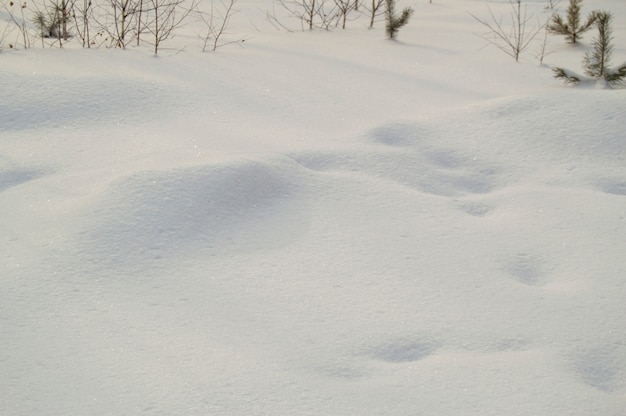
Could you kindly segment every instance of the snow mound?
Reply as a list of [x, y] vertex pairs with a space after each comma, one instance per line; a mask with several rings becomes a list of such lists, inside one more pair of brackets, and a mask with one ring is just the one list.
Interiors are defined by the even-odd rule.
[[374, 143], [383, 144], [383, 145], [403, 147], [407, 146], [416, 145], [419, 141], [433, 133], [426, 129], [411, 123], [390, 123], [386, 125], [372, 129], [366, 134], [366, 138], [370, 139]]
[[25, 169], [8, 169], [4, 170], [0, 170], [0, 193], [8, 189], [19, 185], [40, 177], [43, 174], [40, 172], [35, 170]]
[[427, 338], [416, 340], [393, 340], [373, 349], [373, 358], [389, 363], [408, 363], [422, 360], [431, 355], [436, 353], [440, 346], [438, 342]]
[[604, 193], [623, 196], [626, 195], [626, 178], [624, 179], [605, 179], [598, 181], [597, 185], [597, 189]]
[[[0, 276], [4, 288], [0, 293], [0, 388], [3, 412], [13, 415], [329, 415], [514, 415], [623, 416], [626, 403], [624, 208], [626, 190], [625, 90], [565, 88], [550, 78], [548, 69], [526, 61], [515, 64], [475, 36], [476, 22], [467, 12], [485, 16], [485, 0], [415, 4], [417, 24], [406, 26], [400, 42], [387, 43], [381, 29], [352, 29], [287, 34], [258, 32], [243, 45], [208, 54], [190, 51], [152, 59], [139, 48], [74, 51], [33, 49], [2, 54], [0, 120]], [[242, 0], [241, 23], [254, 8], [263, 21], [271, 0]], [[197, 36], [191, 26], [172, 43], [174, 48]], [[492, 3], [496, 15], [509, 12], [507, 1]], [[607, 9], [624, 8], [622, 0], [600, 0]], [[547, 60], [560, 61], [565, 45]]]
[[621, 91], [617, 91], [613, 94], [602, 91], [586, 91], [589, 101], [581, 101], [578, 95], [579, 91], [561, 90], [544, 95], [509, 97], [491, 100], [466, 108], [464, 112], [444, 116], [436, 121], [434, 128], [442, 138], [451, 139], [461, 146], [499, 159], [510, 156], [518, 161], [529, 165], [536, 160], [559, 163], [568, 162], [580, 163], [590, 161], [605, 163], [623, 163], [626, 152], [626, 144], [620, 131], [623, 127], [622, 115], [626, 110], [626, 102]]
[[311, 170], [338, 172], [357, 174], [400, 185], [421, 193], [447, 197], [455, 197], [471, 194], [485, 194], [506, 185], [506, 178], [502, 169], [495, 164], [480, 160], [462, 149], [449, 148], [437, 143], [438, 137], [424, 129], [418, 124], [403, 124], [391, 123], [372, 130], [365, 134], [365, 141], [368, 145], [352, 152], [299, 154], [294, 156], [295, 160]]
[[626, 388], [626, 384], [624, 376], [626, 372], [626, 367], [622, 361], [623, 355], [618, 352], [619, 349], [617, 345], [599, 345], [594, 347], [578, 351], [573, 361], [573, 370], [586, 385], [594, 389], [605, 393], [618, 392]]
[[[63, 65], [64, 60], [53, 60], [54, 51], [47, 51], [40, 54], [22, 58], [32, 60], [33, 72], [21, 71], [12, 75], [10, 82], [2, 83], [3, 94], [13, 98], [0, 103], [0, 123], [5, 131], [15, 131], [35, 129], [94, 127], [109, 124], [142, 123], [146, 118], [146, 114], [151, 114], [157, 117], [176, 114], [184, 110], [186, 106], [181, 102], [175, 106], [169, 105], [182, 86], [165, 85], [149, 71], [138, 72], [131, 62], [134, 57], [114, 54], [108, 56], [101, 54], [71, 54], [72, 66]], [[93, 65], [100, 61], [105, 69], [93, 72]], [[124, 79], [119, 77], [116, 71], [126, 72]], [[8, 66], [20, 61], [8, 61]]]
[[105, 192], [97, 206], [88, 214], [87, 241], [81, 244], [88, 253], [96, 254], [101, 262], [116, 263], [131, 260], [155, 260], [171, 254], [192, 251], [214, 255], [230, 250], [245, 251], [284, 245], [306, 229], [306, 211], [293, 205], [293, 201], [302, 186], [298, 180], [297, 165], [289, 165], [284, 162], [260, 161], [242, 159], [227, 163], [169, 170], [137, 173], [117, 181]]

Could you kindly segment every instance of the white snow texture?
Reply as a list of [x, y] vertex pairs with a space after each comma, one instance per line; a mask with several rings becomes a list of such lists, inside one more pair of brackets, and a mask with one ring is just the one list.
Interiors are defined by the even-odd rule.
[[[280, 32], [265, 18], [273, 0], [239, 0], [228, 34], [248, 41], [202, 54], [192, 25], [184, 27], [156, 59], [148, 48], [4, 50], [0, 59], [0, 416], [208, 415], [388, 416], [625, 416], [626, 407], [626, 89], [601, 86], [568, 87], [551, 78], [550, 64], [580, 70], [580, 59], [595, 35], [588, 31], [579, 46], [567, 45], [562, 37], [550, 36], [545, 67], [538, 64], [531, 47], [518, 64], [476, 34], [485, 29], [468, 14], [488, 16], [488, 6], [508, 19], [508, 1], [445, 0], [404, 2], [416, 12], [395, 43], [384, 38], [384, 21], [367, 31], [365, 16], [349, 21], [346, 30]], [[615, 62], [626, 57], [626, 4], [621, 0], [597, 0], [583, 5], [614, 12]], [[544, 0], [524, 2], [539, 19], [548, 18]], [[300, 25], [284, 16], [284, 24]]]

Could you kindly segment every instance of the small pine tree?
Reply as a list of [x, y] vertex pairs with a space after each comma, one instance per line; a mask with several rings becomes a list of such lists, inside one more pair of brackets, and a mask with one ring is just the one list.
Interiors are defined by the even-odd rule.
[[595, 13], [596, 19], [596, 25], [598, 29], [598, 37], [593, 40], [593, 50], [584, 55], [583, 63], [585, 68], [585, 74], [596, 79], [604, 78], [608, 83], [616, 83], [622, 81], [626, 75], [626, 64], [615, 71], [610, 70], [608, 66], [612, 56], [613, 48], [611, 43], [612, 39], [612, 31], [611, 27], [612, 15], [610, 12], [600, 11]]
[[552, 69], [554, 74], [554, 78], [563, 80], [566, 84], [576, 84], [581, 81], [580, 76], [569, 71], [569, 70], [562, 68], [556, 67]]
[[59, 29], [60, 25], [60, 21], [56, 13], [48, 15], [41, 11], [37, 11], [32, 18], [32, 22], [38, 30], [39, 33], [42, 38], [57, 38], [61, 36], [61, 33]]
[[396, 39], [397, 33], [399, 29], [408, 23], [409, 19], [413, 13], [413, 9], [409, 7], [404, 8], [400, 15], [398, 16], [395, 10], [396, 0], [385, 0], [386, 7], [385, 11], [386, 23], [386, 33], [388, 38], [393, 40]]
[[607, 65], [611, 58], [613, 48], [610, 42], [612, 38], [610, 25], [612, 17], [610, 13], [601, 11], [595, 13], [596, 19], [596, 25], [598, 29], [598, 37], [592, 41], [593, 51], [587, 52], [583, 58], [583, 62], [585, 70], [585, 74], [593, 78], [599, 79], [603, 77], [607, 70]]
[[580, 11], [582, 0], [570, 0], [567, 12], [567, 21], [564, 21], [562, 17], [558, 14], [553, 14], [550, 19], [547, 28], [551, 33], [556, 34], [565, 35], [569, 43], [577, 43], [578, 39], [582, 37], [582, 34], [591, 28], [595, 20], [595, 13], [591, 13], [584, 24], [581, 24]]
[[607, 71], [604, 76], [605, 80], [610, 84], [614, 84], [623, 83], [626, 79], [626, 62], [623, 65], [616, 69], [611, 71]]
[[[598, 11], [594, 13], [594, 19], [598, 32], [598, 37], [593, 40], [593, 50], [586, 53], [583, 59], [583, 65], [585, 69], [585, 74], [592, 79], [596, 80], [603, 79], [609, 84], [614, 84], [623, 82], [626, 78], [626, 63], [614, 70], [609, 69], [609, 63], [612, 55], [613, 47], [611, 44], [612, 38], [611, 26], [612, 14], [608, 12]], [[563, 68], [553, 68], [555, 78], [562, 79], [567, 83], [575, 84], [581, 81], [581, 77]]]

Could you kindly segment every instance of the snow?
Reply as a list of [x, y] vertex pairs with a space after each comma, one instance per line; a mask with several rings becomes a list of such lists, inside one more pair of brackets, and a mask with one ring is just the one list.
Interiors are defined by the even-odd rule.
[[[186, 27], [157, 58], [148, 48], [4, 50], [0, 55], [0, 283], [0, 415], [432, 415], [626, 415], [626, 190], [625, 89], [605, 86], [574, 88], [553, 80], [549, 64], [578, 70], [593, 33], [585, 34], [582, 46], [565, 45], [563, 38], [550, 36], [544, 67], [536, 61], [537, 43], [517, 63], [476, 35], [483, 28], [468, 14], [509, 13], [506, 1], [456, 0], [411, 3], [416, 13], [395, 42], [385, 41], [382, 24], [369, 31], [364, 18], [349, 22], [347, 31], [279, 32], [266, 20], [270, 0], [240, 0], [228, 36], [248, 39], [205, 54], [191, 27]], [[626, 57], [626, 4], [619, 0], [597, 0], [593, 6], [615, 12], [615, 63]], [[548, 17], [542, 1], [527, 2], [540, 18]]]

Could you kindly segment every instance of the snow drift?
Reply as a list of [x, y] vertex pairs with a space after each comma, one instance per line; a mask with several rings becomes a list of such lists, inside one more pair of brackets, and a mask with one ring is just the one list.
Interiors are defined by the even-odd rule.
[[420, 25], [403, 31], [404, 44], [372, 40], [381, 33], [359, 30], [337, 33], [261, 34], [244, 49], [225, 49], [217, 54], [184, 54], [156, 59], [135, 51], [30, 51], [3, 55], [0, 166], [0, 339], [0, 413], [10, 415], [239, 415], [262, 414], [335, 415], [623, 415], [626, 408], [625, 281], [626, 179], [623, 90], [573, 89], [554, 84], [545, 69], [529, 63], [515, 65], [469, 36], [472, 22], [464, 6], [483, 11], [484, 1], [419, 6], [427, 25], [445, 24], [450, 33], [432, 32], [440, 47], [423, 46]]

